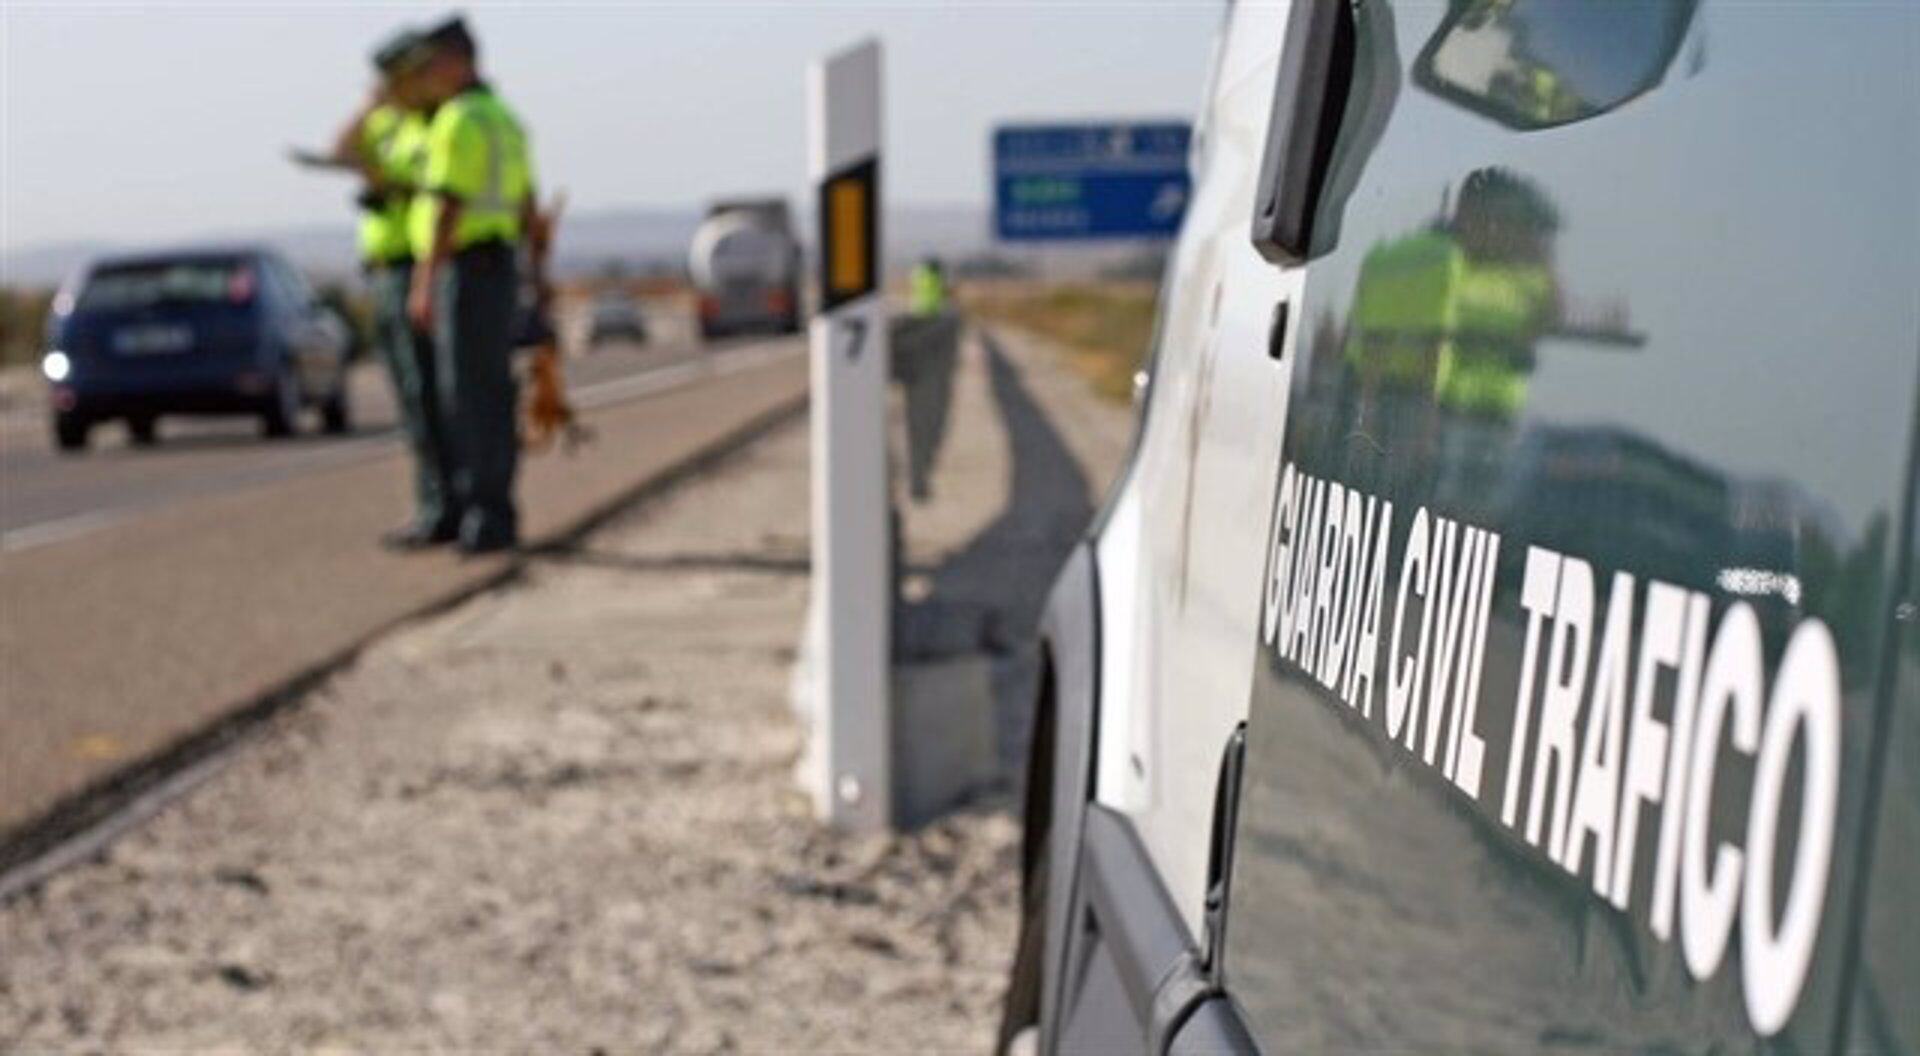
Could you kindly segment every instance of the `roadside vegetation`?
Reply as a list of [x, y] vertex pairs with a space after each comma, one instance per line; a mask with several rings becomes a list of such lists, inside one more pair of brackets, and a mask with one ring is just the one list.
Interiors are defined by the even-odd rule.
[[983, 320], [1017, 327], [1057, 342], [1066, 349], [1071, 367], [1083, 376], [1103, 398], [1124, 403], [1131, 399], [1134, 375], [1143, 365], [1152, 335], [1156, 302], [1156, 285], [1149, 281], [1114, 280], [1096, 282], [1052, 284], [1005, 281], [963, 283], [958, 297], [966, 310]]
[[39, 356], [44, 324], [53, 296], [53, 290], [23, 289], [0, 287], [0, 367], [34, 362]]

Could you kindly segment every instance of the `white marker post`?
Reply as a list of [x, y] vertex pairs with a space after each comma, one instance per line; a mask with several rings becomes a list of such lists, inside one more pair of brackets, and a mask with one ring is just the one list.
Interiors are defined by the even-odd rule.
[[891, 597], [884, 410], [889, 356], [882, 279], [880, 222], [881, 50], [877, 41], [867, 41], [813, 63], [809, 70], [809, 171], [817, 191], [821, 308], [811, 323], [812, 566], [815, 631], [810, 690], [816, 762], [807, 777], [818, 815], [842, 828], [875, 832], [892, 825], [889, 680]]

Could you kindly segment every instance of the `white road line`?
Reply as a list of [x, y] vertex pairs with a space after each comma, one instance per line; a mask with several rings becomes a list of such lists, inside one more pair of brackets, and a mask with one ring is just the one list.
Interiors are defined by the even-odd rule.
[[73, 538], [118, 523], [132, 514], [131, 510], [109, 510], [96, 511], [45, 521], [0, 533], [0, 552], [10, 553]]
[[[573, 403], [582, 410], [592, 410], [677, 388], [698, 380], [728, 376], [804, 352], [805, 344], [783, 340], [756, 343], [585, 386], [572, 392]], [[0, 532], [0, 553], [11, 554], [75, 538], [121, 523], [171, 504], [164, 500], [130, 507], [101, 509], [40, 522]], [[379, 454], [397, 441], [397, 434], [389, 433], [339, 444], [279, 463], [323, 467], [347, 464]]]
[[599, 383], [574, 392], [574, 403], [582, 409], [591, 409], [673, 388], [704, 377], [723, 377], [770, 362], [800, 354], [805, 346], [782, 341], [754, 344], [673, 364], [638, 374]]

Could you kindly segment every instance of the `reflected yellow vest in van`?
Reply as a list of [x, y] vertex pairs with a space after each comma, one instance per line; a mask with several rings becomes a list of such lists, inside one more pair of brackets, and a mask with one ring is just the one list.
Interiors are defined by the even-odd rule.
[[1441, 231], [1427, 231], [1375, 246], [1365, 257], [1356, 289], [1344, 355], [1361, 377], [1389, 386], [1430, 390], [1438, 403], [1456, 411], [1511, 417], [1523, 409], [1532, 361], [1532, 345], [1549, 310], [1553, 292], [1551, 276], [1541, 265], [1473, 263], [1449, 234]]

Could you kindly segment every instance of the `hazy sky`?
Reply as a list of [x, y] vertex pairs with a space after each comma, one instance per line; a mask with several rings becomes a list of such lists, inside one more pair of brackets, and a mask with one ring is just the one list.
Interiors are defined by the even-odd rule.
[[[804, 70], [810, 58], [873, 33], [886, 47], [889, 196], [917, 203], [985, 203], [990, 130], [1000, 119], [1193, 116], [1223, 5], [1209, 1], [1034, 3], [466, 3], [490, 77], [530, 126], [543, 185], [568, 189], [574, 208], [691, 205], [717, 193], [805, 189]], [[371, 46], [401, 23], [433, 21], [451, 4], [47, 3], [0, 0], [0, 251], [77, 239], [140, 242], [346, 219], [344, 181], [298, 172], [282, 158], [286, 145], [323, 143], [367, 89]]]

